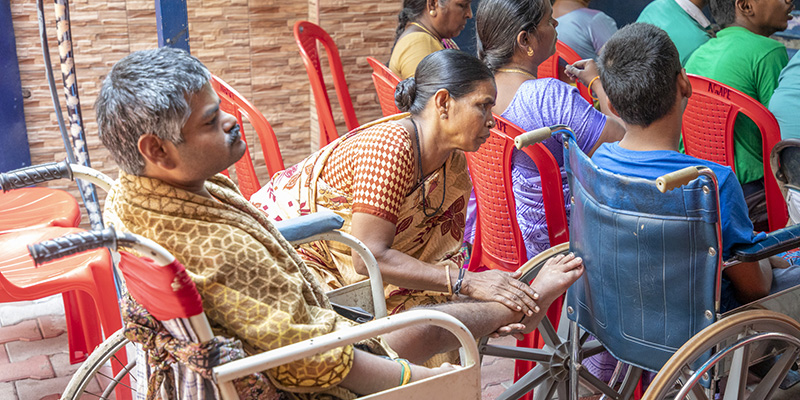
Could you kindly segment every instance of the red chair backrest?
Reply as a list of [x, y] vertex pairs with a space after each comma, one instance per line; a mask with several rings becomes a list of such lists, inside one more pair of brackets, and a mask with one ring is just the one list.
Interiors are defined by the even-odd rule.
[[[556, 53], [539, 65], [537, 73], [537, 78], [553, 78], [562, 80], [566, 82], [565, 75], [562, 75], [563, 69], [559, 67], [559, 60], [564, 60], [567, 64], [571, 64], [581, 60], [580, 56], [572, 49], [567, 45], [560, 41], [557, 41], [556, 46]], [[590, 103], [593, 102], [591, 95], [587, 87], [580, 83], [576, 84], [582, 97]]]
[[[525, 131], [501, 117], [495, 116], [496, 126], [492, 129], [490, 138], [475, 153], [466, 153], [470, 176], [472, 180], [477, 202], [477, 219], [473, 249], [469, 269], [473, 271], [482, 267], [515, 271], [528, 260], [523, 238], [517, 220], [511, 174], [511, 163], [514, 144], [513, 139]], [[542, 143], [526, 147], [523, 151], [531, 157], [540, 172], [549, 238], [551, 246], [568, 241], [568, 228], [564, 200], [560, 167], [549, 150]]]
[[367, 61], [373, 68], [372, 78], [377, 93], [383, 116], [387, 116], [399, 113], [400, 111], [397, 107], [395, 101], [395, 89], [400, 80], [388, 67], [373, 57], [367, 57]]
[[319, 26], [307, 21], [298, 21], [293, 28], [295, 40], [299, 48], [312, 88], [320, 126], [320, 147], [323, 147], [339, 137], [336, 127], [323, 75], [318, 51], [317, 42], [321, 42], [325, 50], [334, 81], [334, 85], [338, 100], [344, 116], [346, 126], [349, 131], [359, 126], [348, 89], [338, 49], [330, 36]]
[[762, 134], [762, 150], [767, 207], [770, 231], [785, 227], [788, 217], [786, 205], [774, 175], [770, 173], [771, 169], [769, 162], [771, 149], [781, 140], [780, 128], [774, 116], [760, 103], [743, 93], [729, 86], [705, 77], [689, 74], [693, 92], [683, 116], [682, 133], [686, 154], [711, 161], [734, 168], [734, 145], [733, 135], [736, 116], [741, 112], [754, 121]]
[[[218, 77], [212, 75], [211, 84], [220, 99], [220, 107], [224, 112], [234, 115], [238, 122], [242, 140], [246, 142], [243, 116], [249, 121], [258, 136], [261, 148], [270, 177], [276, 173], [284, 169], [284, 165], [277, 139], [273, 130], [266, 119], [253, 105], [234, 89]], [[261, 185], [257, 177], [249, 150], [235, 164], [239, 189], [248, 200], [251, 195], [260, 189]]]

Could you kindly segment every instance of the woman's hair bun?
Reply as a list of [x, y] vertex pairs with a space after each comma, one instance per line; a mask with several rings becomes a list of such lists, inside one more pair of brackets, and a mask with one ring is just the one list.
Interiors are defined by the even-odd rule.
[[410, 77], [398, 83], [395, 93], [395, 103], [399, 110], [403, 112], [408, 112], [413, 105], [416, 98], [417, 85], [414, 77]]

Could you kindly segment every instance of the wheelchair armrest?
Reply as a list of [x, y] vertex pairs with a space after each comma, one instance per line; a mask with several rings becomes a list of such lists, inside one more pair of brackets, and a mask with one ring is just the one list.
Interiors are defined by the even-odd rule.
[[767, 234], [765, 238], [753, 244], [733, 247], [734, 259], [744, 262], [754, 262], [782, 252], [796, 248], [800, 245], [800, 225], [795, 225], [790, 227], [784, 228]]
[[338, 229], [343, 226], [344, 220], [341, 216], [329, 211], [324, 211], [275, 222], [272, 223], [284, 237], [287, 241], [292, 242], [304, 239], [308, 237]]

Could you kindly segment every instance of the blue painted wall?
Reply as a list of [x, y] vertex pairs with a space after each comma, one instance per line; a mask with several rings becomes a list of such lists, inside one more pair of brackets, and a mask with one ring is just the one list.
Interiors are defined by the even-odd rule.
[[0, 1], [0, 173], [30, 165], [31, 163], [29, 147], [24, 116], [22, 92], [15, 40], [9, 1]]

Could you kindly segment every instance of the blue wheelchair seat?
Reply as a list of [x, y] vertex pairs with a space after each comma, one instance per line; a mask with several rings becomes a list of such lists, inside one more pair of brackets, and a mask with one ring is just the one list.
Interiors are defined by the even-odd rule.
[[719, 282], [721, 269], [719, 253], [717, 185], [710, 178], [702, 175], [688, 184], [665, 193], [659, 192], [654, 181], [611, 173], [596, 166], [570, 137], [566, 142], [565, 163], [573, 202], [570, 220], [570, 250], [584, 259], [585, 273], [567, 292], [568, 317], [600, 340], [611, 354], [621, 361], [652, 371], [658, 371], [678, 348], [698, 332], [714, 322], [718, 311]]

